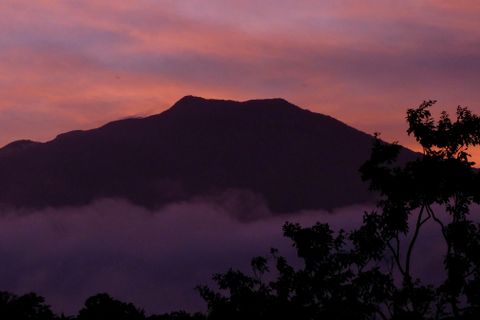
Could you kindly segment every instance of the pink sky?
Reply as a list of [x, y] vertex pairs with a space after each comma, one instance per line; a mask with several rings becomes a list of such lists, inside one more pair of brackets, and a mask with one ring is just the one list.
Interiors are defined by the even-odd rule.
[[469, 106], [475, 113], [480, 113], [480, 3], [476, 1], [393, 0], [365, 1], [264, 0], [260, 1], [241, 0], [162, 0], [102, 1], [4, 0], [0, 5], [0, 145], [22, 137], [45, 142], [63, 131], [92, 128], [112, 120], [132, 116], [142, 116], [161, 112], [185, 95], [242, 100], [257, 98], [282, 97], [293, 103], [316, 112], [328, 114], [368, 133], [380, 131], [386, 140], [398, 140], [410, 147], [413, 141], [406, 138], [405, 110], [429, 98], [440, 100], [434, 112], [445, 109], [453, 113], [457, 104]]

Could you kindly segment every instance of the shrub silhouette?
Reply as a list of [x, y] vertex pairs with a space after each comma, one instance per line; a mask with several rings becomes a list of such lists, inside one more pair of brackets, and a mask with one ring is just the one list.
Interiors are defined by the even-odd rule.
[[[428, 110], [436, 101], [425, 101], [419, 107], [407, 110], [408, 134], [413, 135], [423, 148], [423, 153], [405, 165], [397, 165], [396, 160], [401, 149], [400, 145], [383, 143], [376, 135], [371, 157], [360, 169], [362, 177], [379, 196], [377, 208], [371, 212], [366, 212], [361, 227], [349, 232], [341, 231], [335, 232], [326, 224], [318, 223], [310, 228], [288, 223], [284, 226], [284, 235], [291, 239], [303, 266], [295, 268], [274, 249], [269, 257], [259, 257], [252, 260], [252, 276], [233, 269], [214, 276], [219, 291], [205, 286], [197, 288], [208, 305], [207, 319], [461, 319], [477, 319], [480, 315], [480, 226], [470, 218], [470, 207], [480, 202], [480, 176], [469, 159], [468, 148], [480, 144], [480, 119], [466, 108], [458, 107], [455, 120], [451, 120], [445, 111], [436, 123]], [[425, 283], [412, 273], [413, 253], [421, 231], [427, 223], [436, 224], [443, 238], [445, 248], [444, 261], [445, 279], [438, 285]]]

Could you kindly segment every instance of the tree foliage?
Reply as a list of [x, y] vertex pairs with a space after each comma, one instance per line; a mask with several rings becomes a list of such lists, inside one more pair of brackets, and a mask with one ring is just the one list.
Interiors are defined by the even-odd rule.
[[138, 309], [131, 303], [125, 303], [115, 299], [104, 293], [100, 293], [87, 299], [85, 303], [85, 307], [80, 310], [76, 320], [102, 320], [106, 319], [127, 320], [141, 320], [145, 319], [145, 315], [143, 311]]
[[31, 293], [20, 296], [15, 295], [8, 292], [0, 292], [0, 319], [22, 319], [49, 320], [54, 319], [54, 315], [49, 306], [45, 304], [44, 298], [34, 293]]
[[0, 319], [11, 320], [205, 320], [205, 316], [199, 313], [192, 314], [182, 311], [159, 315], [146, 316], [144, 311], [136, 307], [131, 303], [127, 303], [116, 299], [105, 293], [97, 294], [88, 298], [85, 302], [84, 307], [80, 310], [76, 316], [55, 315], [49, 306], [44, 302], [44, 298], [34, 293], [18, 296], [8, 292], [0, 292]]

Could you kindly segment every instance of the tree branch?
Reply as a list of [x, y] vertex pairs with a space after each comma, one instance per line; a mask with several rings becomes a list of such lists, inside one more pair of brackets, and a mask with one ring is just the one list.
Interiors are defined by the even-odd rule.
[[391, 252], [394, 257], [396, 264], [401, 274], [405, 277], [405, 272], [402, 266], [399, 255], [399, 252], [396, 252], [395, 250], [390, 243], [390, 241], [386, 241], [387, 246]]
[[418, 237], [420, 229], [423, 224], [430, 219], [430, 215], [428, 216], [424, 219], [422, 219], [425, 208], [425, 205], [423, 205], [420, 210], [415, 227], [415, 229], [413, 237], [409, 245], [407, 252], [405, 266], [405, 277], [403, 277], [409, 281], [411, 281], [410, 271], [411, 257], [415, 243]]

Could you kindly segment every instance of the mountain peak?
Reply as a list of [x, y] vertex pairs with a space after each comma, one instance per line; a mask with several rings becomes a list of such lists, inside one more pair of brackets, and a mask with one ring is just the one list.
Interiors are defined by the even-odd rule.
[[234, 108], [237, 109], [241, 108], [243, 110], [249, 109], [277, 111], [296, 110], [304, 110], [281, 98], [257, 99], [242, 101], [215, 99], [207, 99], [196, 96], [188, 95], [177, 101], [168, 111], [183, 112], [187, 112], [212, 111], [223, 109], [230, 109]]
[[188, 95], [183, 97], [174, 104], [174, 108], [177, 105], [182, 105], [196, 103], [202, 103], [208, 100], [202, 97], [190, 95]]

